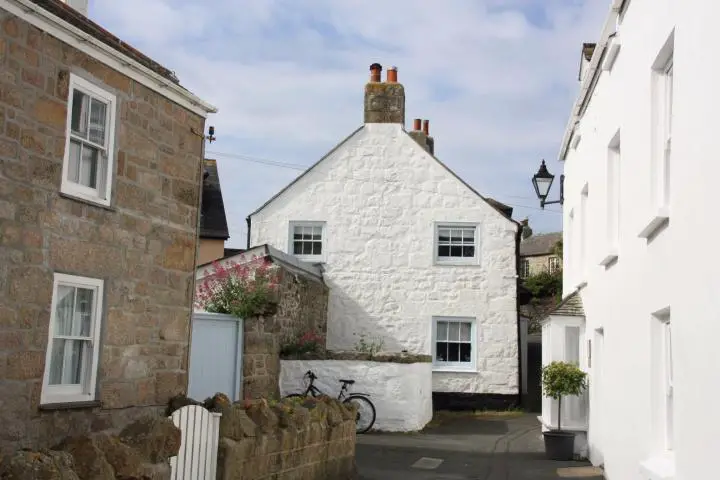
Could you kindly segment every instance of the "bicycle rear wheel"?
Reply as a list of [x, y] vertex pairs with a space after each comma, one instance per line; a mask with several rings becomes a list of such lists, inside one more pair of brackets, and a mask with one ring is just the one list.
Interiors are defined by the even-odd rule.
[[370, 430], [374, 424], [376, 419], [376, 411], [374, 405], [367, 397], [358, 395], [351, 395], [342, 402], [344, 403], [351, 403], [355, 404], [357, 408], [356, 425], [356, 433], [363, 434]]
[[302, 398], [306, 397], [306, 395], [301, 393], [291, 393], [293, 394], [289, 394], [283, 397], [284, 399], [293, 398]]

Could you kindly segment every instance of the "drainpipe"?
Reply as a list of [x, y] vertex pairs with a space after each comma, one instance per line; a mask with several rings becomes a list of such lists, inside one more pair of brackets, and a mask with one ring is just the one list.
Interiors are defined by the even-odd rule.
[[249, 216], [247, 217], [246, 218], [247, 230], [246, 234], [247, 240], [247, 244], [246, 249], [249, 250], [250, 248], [251, 236], [250, 238], [251, 222], [251, 217]]
[[[186, 359], [187, 377], [189, 383], [190, 353], [190, 347], [192, 340], [192, 320], [194, 308], [194, 304], [196, 289], [197, 266], [200, 252], [200, 243], [202, 204], [204, 181], [204, 166], [206, 139], [204, 131], [198, 132], [192, 127], [191, 132], [200, 137], [201, 145], [201, 150], [199, 172], [199, 190], [197, 206], [197, 213], [195, 229], [195, 248], [193, 265], [192, 269], [191, 292], [190, 319], [188, 333], [188, 347], [186, 353]], [[188, 386], [186, 383], [185, 393], [187, 394]]]

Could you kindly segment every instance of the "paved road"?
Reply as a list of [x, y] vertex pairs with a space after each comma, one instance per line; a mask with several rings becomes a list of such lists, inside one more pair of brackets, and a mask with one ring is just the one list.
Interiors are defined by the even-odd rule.
[[558, 473], [559, 468], [587, 466], [587, 463], [549, 461], [544, 458], [542, 438], [538, 422], [533, 414], [513, 418], [469, 417], [455, 418], [416, 434], [368, 434], [358, 436], [356, 459], [361, 480], [506, 480], [545, 480], [561, 478], [584, 478], [601, 479], [601, 476], [561, 477]]

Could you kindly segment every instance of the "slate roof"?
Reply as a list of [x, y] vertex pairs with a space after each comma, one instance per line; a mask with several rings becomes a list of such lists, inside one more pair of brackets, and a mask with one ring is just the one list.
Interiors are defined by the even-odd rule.
[[301, 260], [295, 256], [281, 251], [268, 244], [263, 244], [217, 260], [196, 266], [196, 278], [201, 278], [208, 273], [205, 269], [216, 261], [220, 262], [227, 260], [242, 264], [250, 261], [254, 258], [268, 258], [274, 263], [281, 265], [287, 269], [319, 281], [323, 281], [323, 269], [321, 265], [307, 262]]
[[[427, 152], [430, 156], [472, 192], [487, 203], [511, 222], [519, 226], [521, 225], [511, 218], [513, 210], [512, 208], [488, 197], [484, 197], [433, 154]], [[257, 209], [248, 215], [248, 220], [254, 215], [261, 211], [283, 193], [327, 158], [334, 152], [341, 147], [364, 128], [364, 124], [349, 135], [334, 147], [318, 161], [312, 165], [286, 186]], [[411, 138], [412, 138], [408, 131], [403, 132]]]
[[33, 3], [77, 28], [92, 36], [119, 52], [129, 57], [144, 66], [174, 83], [179, 85], [179, 80], [172, 71], [161, 65], [130, 45], [124, 42], [102, 27], [88, 18], [84, 15], [60, 0], [29, 0]]
[[578, 289], [563, 299], [554, 309], [550, 311], [549, 315], [576, 316], [585, 316], [582, 300]]
[[553, 253], [555, 245], [560, 241], [562, 241], [562, 232], [552, 232], [554, 233], [540, 234], [533, 235], [521, 241], [520, 246], [520, 257], [530, 256], [548, 255]]
[[201, 206], [200, 237], [227, 240], [229, 237], [229, 231], [226, 217], [216, 161], [211, 159], [205, 159], [204, 164], [206, 176], [203, 183], [202, 204]]

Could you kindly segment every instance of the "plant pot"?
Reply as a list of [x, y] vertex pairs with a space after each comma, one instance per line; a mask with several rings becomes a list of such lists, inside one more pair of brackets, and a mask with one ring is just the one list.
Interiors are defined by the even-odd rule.
[[543, 432], [546, 457], [551, 460], [566, 461], [573, 460], [574, 454], [574, 446], [575, 432], [556, 431], [546, 431], [548, 432]]

